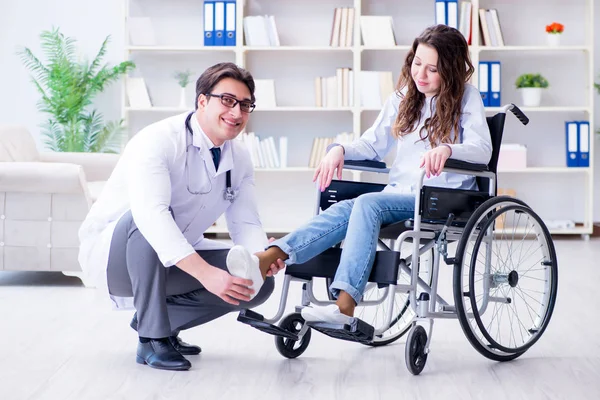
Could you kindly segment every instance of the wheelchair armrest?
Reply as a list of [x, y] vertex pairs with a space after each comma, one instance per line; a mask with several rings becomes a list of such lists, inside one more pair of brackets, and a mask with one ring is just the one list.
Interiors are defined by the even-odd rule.
[[451, 159], [447, 159], [446, 164], [445, 162], [444, 168], [448, 168], [464, 170], [469, 171], [479, 172], [483, 172], [488, 171], [487, 165], [483, 164], [479, 164], [471, 163], [459, 160]]
[[384, 162], [377, 161], [371, 160], [345, 160], [344, 163], [344, 169], [356, 170], [372, 172], [383, 173], [389, 173], [389, 169]]

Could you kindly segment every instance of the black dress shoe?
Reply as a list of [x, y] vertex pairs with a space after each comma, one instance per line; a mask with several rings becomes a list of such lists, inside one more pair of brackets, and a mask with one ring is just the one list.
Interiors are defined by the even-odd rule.
[[153, 368], [159, 369], [181, 371], [190, 369], [191, 363], [175, 349], [168, 338], [164, 338], [162, 339], [151, 339], [145, 343], [139, 343], [137, 349], [136, 362], [140, 364], [146, 364]]
[[187, 343], [182, 341], [178, 336], [170, 336], [168, 339], [176, 350], [180, 352], [183, 355], [197, 355], [201, 353], [201, 349], [199, 346], [193, 345]]
[[[174, 348], [178, 351], [183, 355], [197, 355], [201, 353], [201, 348], [198, 346], [190, 344], [184, 342], [177, 336], [170, 336], [169, 339]], [[135, 313], [130, 324], [133, 329], [137, 331], [137, 327], [138, 323], [137, 318], [137, 313]]]

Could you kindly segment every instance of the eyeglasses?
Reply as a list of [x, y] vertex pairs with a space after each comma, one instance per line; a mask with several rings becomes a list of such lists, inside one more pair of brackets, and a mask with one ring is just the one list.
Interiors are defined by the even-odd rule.
[[213, 94], [204, 94], [208, 97], [213, 97], [220, 98], [222, 104], [227, 107], [234, 108], [239, 102], [241, 111], [247, 113], [252, 113], [256, 105], [250, 101], [246, 100], [239, 100], [232, 96], [227, 94], [219, 94], [221, 95]]

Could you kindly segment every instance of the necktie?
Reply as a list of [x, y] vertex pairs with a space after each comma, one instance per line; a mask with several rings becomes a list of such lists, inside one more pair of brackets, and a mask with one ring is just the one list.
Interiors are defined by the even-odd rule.
[[215, 166], [215, 170], [218, 170], [219, 163], [220, 161], [221, 149], [218, 147], [214, 147], [210, 149], [211, 152], [213, 157], [213, 161]]

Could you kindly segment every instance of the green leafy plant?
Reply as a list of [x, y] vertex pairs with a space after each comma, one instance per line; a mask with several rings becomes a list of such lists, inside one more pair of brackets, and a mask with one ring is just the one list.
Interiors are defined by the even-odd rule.
[[181, 87], [184, 88], [188, 85], [190, 81], [190, 77], [192, 74], [192, 72], [188, 70], [184, 71], [176, 71], [173, 75], [173, 76]]
[[103, 63], [110, 37], [106, 37], [94, 59], [90, 62], [86, 60], [79, 60], [76, 51], [76, 39], [64, 36], [58, 28], [47, 31], [43, 31], [40, 35], [42, 50], [46, 58], [45, 64], [27, 47], [18, 52], [24, 65], [32, 74], [32, 80], [42, 97], [38, 104], [38, 110], [51, 116], [42, 125], [42, 132], [45, 137], [45, 143], [52, 151], [75, 152], [116, 152], [120, 143], [120, 137], [123, 131], [123, 121], [103, 123], [103, 115], [90, 107], [94, 97], [122, 75], [135, 68], [135, 64], [127, 61], [111, 67]]
[[540, 74], [531, 74], [523, 74], [517, 78], [515, 84], [517, 88], [547, 88], [549, 85], [548, 81]]

